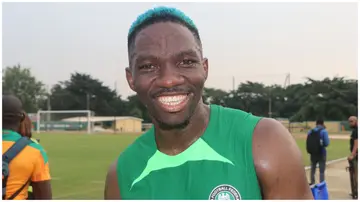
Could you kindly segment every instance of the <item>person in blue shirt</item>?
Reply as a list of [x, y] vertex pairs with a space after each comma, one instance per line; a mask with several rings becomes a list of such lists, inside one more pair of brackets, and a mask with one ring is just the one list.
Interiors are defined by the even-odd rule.
[[311, 180], [310, 185], [316, 184], [315, 183], [315, 176], [317, 164], [319, 164], [320, 176], [320, 182], [324, 182], [325, 178], [326, 158], [327, 154], [326, 148], [330, 143], [328, 132], [325, 127], [324, 125], [324, 121], [320, 119], [319, 118], [316, 122], [316, 127], [311, 130], [308, 132], [308, 136], [311, 135], [315, 135], [317, 132], [320, 136], [320, 141], [321, 151], [319, 155], [310, 155], [311, 164], [311, 168], [310, 179]]

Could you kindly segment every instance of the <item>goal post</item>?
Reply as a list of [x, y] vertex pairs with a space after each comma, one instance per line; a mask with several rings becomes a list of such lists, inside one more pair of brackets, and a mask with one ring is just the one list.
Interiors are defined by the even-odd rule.
[[[86, 130], [88, 134], [90, 134], [92, 130], [92, 120], [93, 112], [89, 110], [40, 110], [37, 112], [36, 123], [36, 130], [38, 134], [43, 129], [48, 130], [49, 127], [52, 128], [63, 130], [82, 130], [84, 125], [86, 126]], [[46, 116], [46, 120], [42, 119], [45, 114]], [[73, 129], [68, 129], [71, 128]]]

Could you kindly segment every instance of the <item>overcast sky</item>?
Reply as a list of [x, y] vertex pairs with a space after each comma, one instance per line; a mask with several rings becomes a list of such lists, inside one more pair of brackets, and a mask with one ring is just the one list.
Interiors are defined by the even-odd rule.
[[[303, 82], [304, 77], [309, 76], [319, 80], [325, 77], [342, 76], [349, 78], [357, 78], [357, 3], [176, 3], [160, 3], [156, 5], [169, 5], [179, 8], [191, 17], [198, 26], [202, 40], [205, 57], [209, 57], [209, 78], [205, 86], [228, 90], [232, 88], [232, 76], [237, 84], [246, 80], [262, 82], [266, 84], [283, 84], [287, 73], [291, 73], [291, 83]], [[154, 5], [149, 3], [3, 3], [3, 67], [18, 64], [31, 68], [34, 75], [47, 85], [52, 85], [60, 81], [69, 79], [71, 73], [76, 71], [90, 74], [112, 88], [116, 85], [118, 93], [124, 96], [132, 94], [125, 79], [124, 69], [128, 64], [126, 36], [130, 25], [138, 15]]]

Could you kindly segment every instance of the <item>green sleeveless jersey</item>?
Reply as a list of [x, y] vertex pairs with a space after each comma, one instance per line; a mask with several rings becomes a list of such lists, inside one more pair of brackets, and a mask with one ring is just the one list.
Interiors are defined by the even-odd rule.
[[152, 128], [140, 137], [122, 153], [118, 159], [117, 169], [118, 183], [122, 199], [146, 199], [150, 200], [154, 199], [185, 200], [221, 200], [262, 199], [261, 192], [255, 169], [252, 152], [252, 138], [254, 129], [260, 118], [242, 111], [223, 107], [215, 105], [210, 105], [210, 119], [207, 127], [203, 135], [188, 148], [180, 154], [173, 156], [166, 155], [158, 150], [156, 144], [154, 136], [154, 128]]

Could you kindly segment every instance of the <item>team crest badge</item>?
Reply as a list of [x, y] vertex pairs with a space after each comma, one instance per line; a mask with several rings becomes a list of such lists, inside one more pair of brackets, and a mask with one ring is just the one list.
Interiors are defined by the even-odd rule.
[[241, 200], [241, 196], [238, 190], [234, 187], [230, 185], [225, 184], [215, 187], [211, 192], [209, 198], [209, 200]]

